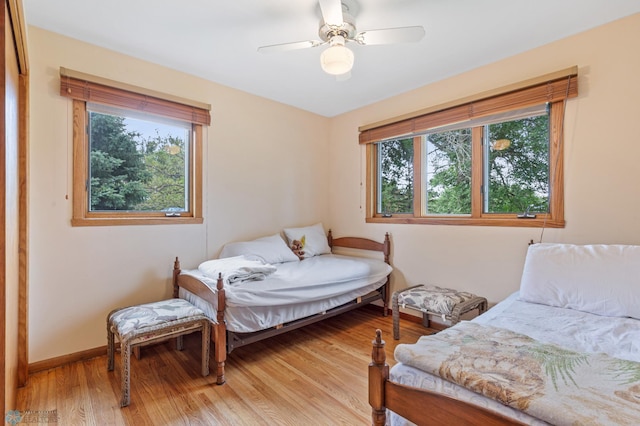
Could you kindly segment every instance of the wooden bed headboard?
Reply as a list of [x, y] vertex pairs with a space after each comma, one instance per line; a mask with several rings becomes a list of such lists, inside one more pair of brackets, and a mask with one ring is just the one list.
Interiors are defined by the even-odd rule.
[[384, 256], [384, 261], [389, 264], [389, 258], [391, 250], [389, 232], [385, 233], [385, 238], [383, 243], [366, 238], [354, 237], [333, 238], [331, 229], [330, 231], [329, 229], [327, 237], [329, 246], [333, 249], [333, 247], [341, 247], [383, 252]]

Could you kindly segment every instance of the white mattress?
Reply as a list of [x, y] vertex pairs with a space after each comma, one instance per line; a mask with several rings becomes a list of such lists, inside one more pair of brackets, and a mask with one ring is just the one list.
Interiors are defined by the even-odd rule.
[[[514, 293], [481, 316], [475, 318], [473, 322], [499, 327], [523, 334], [542, 342], [555, 344], [576, 351], [592, 353], [604, 353], [617, 358], [640, 362], [640, 320], [628, 318], [605, 317], [578, 311], [525, 302], [518, 300], [518, 293]], [[542, 425], [546, 423], [457, 385], [404, 364], [398, 363], [390, 369], [390, 377], [393, 381], [411, 386], [423, 388], [440, 393], [493, 410], [524, 423], [534, 425]], [[389, 413], [388, 423], [395, 426], [413, 424], [393, 413]]]
[[[326, 311], [369, 293], [383, 285], [392, 268], [382, 260], [330, 254], [310, 258], [297, 262], [289, 262], [277, 264], [277, 271], [264, 280], [243, 282], [238, 284], [225, 286], [227, 307], [225, 313], [226, 324], [229, 331], [244, 333], [257, 331]], [[216, 307], [185, 290], [180, 288], [180, 297], [184, 298], [200, 308], [212, 319], [216, 319]], [[196, 270], [182, 272], [197, 276], [215, 292], [216, 281]]]

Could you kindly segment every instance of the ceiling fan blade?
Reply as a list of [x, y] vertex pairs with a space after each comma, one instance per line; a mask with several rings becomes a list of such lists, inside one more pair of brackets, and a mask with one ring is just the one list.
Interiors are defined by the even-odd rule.
[[402, 43], [413, 42], [418, 42], [425, 36], [425, 29], [421, 26], [412, 26], [408, 27], [404, 27], [363, 31], [357, 34], [353, 39], [360, 44], [369, 45], [376, 45]]
[[341, 0], [319, 0], [319, 3], [325, 24], [332, 26], [341, 26], [343, 23], [343, 13], [342, 4]]
[[258, 52], [263, 53], [271, 53], [302, 49], [315, 47], [324, 44], [324, 42], [317, 40], [310, 40], [306, 41], [303, 41], [263, 46], [258, 48]]

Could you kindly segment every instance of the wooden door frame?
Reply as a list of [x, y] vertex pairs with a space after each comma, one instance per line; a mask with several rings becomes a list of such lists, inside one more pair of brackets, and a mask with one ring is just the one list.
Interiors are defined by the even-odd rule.
[[18, 386], [25, 386], [28, 375], [28, 257], [28, 226], [29, 222], [28, 205], [28, 186], [29, 158], [28, 154], [29, 148], [28, 142], [29, 126], [29, 83], [26, 26], [22, 4], [22, 0], [7, 0], [8, 8], [12, 25], [15, 46], [17, 54], [20, 78], [19, 83], [19, 148], [18, 153], [19, 215], [20, 219], [19, 228], [19, 313], [18, 348], [19, 352], [18, 363]]
[[[27, 309], [28, 303], [28, 184], [28, 61], [24, 15], [21, 0], [6, 0], [2, 12], [2, 32], [3, 36], [2, 53], [3, 69], [1, 83], [3, 87], [3, 113], [6, 109], [6, 85], [7, 77], [6, 70], [7, 44], [12, 41], [18, 65], [18, 97], [17, 101], [18, 115], [18, 157], [17, 161], [18, 175], [18, 270], [18, 340], [17, 381], [18, 387], [26, 384], [28, 369], [28, 341], [27, 326], [28, 314]], [[7, 305], [6, 294], [6, 203], [6, 162], [3, 156], [0, 168], [2, 187], [0, 196], [4, 210], [0, 215], [0, 221], [4, 256], [0, 264], [1, 287], [0, 292], [0, 309], [4, 318], [0, 330], [0, 366], [2, 386], [0, 392], [1, 412], [3, 416], [10, 407], [6, 407], [7, 390], [6, 365], [7, 353], [6, 340], [7, 332], [6, 309]], [[6, 143], [6, 126], [4, 114], [0, 117], [3, 143]], [[6, 40], [4, 34], [9, 24], [14, 40]], [[16, 394], [16, 388], [9, 391]]]

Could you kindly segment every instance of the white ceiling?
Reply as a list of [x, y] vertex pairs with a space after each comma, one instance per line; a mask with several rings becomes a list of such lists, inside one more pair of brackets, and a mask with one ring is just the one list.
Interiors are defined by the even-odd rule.
[[323, 46], [274, 54], [257, 53], [258, 46], [317, 39], [320, 13], [317, 0], [23, 0], [26, 23], [200, 77], [325, 116], [331, 117], [530, 49], [640, 11], [640, 0], [357, 0], [356, 26], [358, 31], [374, 29], [422, 25], [427, 33], [421, 42], [413, 44], [366, 46], [349, 43], [355, 55], [355, 63], [350, 80], [339, 81], [321, 71], [319, 59]]

